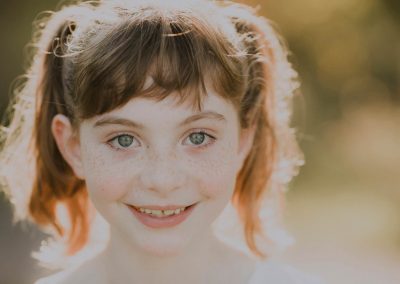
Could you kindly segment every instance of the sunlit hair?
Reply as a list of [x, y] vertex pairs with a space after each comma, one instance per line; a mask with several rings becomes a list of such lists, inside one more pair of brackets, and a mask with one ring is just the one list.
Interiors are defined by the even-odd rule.
[[[91, 226], [90, 204], [84, 182], [75, 177], [71, 168], [61, 156], [51, 132], [51, 121], [56, 114], [65, 114], [77, 129], [80, 121], [121, 107], [134, 97], [150, 97], [158, 101], [173, 93], [177, 94], [177, 103], [190, 102], [194, 109], [201, 110], [203, 100], [209, 86], [236, 107], [242, 128], [256, 127], [254, 144], [238, 176], [232, 202], [243, 225], [247, 245], [256, 256], [265, 257], [265, 252], [256, 246], [255, 235], [269, 235], [262, 230], [259, 214], [263, 198], [269, 194], [282, 201], [286, 185], [296, 173], [302, 159], [296, 143], [294, 130], [290, 128], [291, 100], [297, 85], [297, 75], [287, 60], [287, 52], [269, 22], [247, 6], [230, 2], [196, 1], [93, 1], [74, 4], [39, 20], [32, 47], [32, 61], [26, 74], [14, 89], [15, 96], [1, 134], [2, 147], [0, 161], [3, 187], [15, 207], [17, 219], [29, 219], [58, 236], [67, 236], [68, 254], [73, 255], [87, 245]], [[60, 220], [56, 209], [62, 203], [68, 211], [70, 225], [68, 230]]]

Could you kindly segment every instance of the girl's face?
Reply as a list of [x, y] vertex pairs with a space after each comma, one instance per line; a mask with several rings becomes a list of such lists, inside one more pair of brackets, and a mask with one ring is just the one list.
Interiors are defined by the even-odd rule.
[[[173, 94], [160, 102], [144, 98], [134, 98], [121, 108], [82, 122], [79, 132], [79, 151], [72, 150], [77, 158], [71, 163], [76, 174], [85, 180], [90, 198], [97, 209], [110, 224], [112, 231], [133, 245], [153, 254], [169, 254], [177, 252], [192, 240], [197, 239], [210, 230], [212, 222], [217, 218], [232, 196], [236, 178], [251, 144], [251, 134], [240, 130], [237, 113], [233, 105], [214, 93], [210, 93], [203, 99], [203, 111], [197, 112], [186, 104], [176, 105]], [[164, 212], [153, 211], [149, 214], [138, 212], [137, 208], [150, 209], [173, 209], [195, 205], [173, 216], [156, 215]]]

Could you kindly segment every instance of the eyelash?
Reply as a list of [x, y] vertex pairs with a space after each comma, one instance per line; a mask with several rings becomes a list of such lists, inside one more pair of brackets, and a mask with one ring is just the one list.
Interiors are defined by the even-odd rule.
[[[203, 129], [199, 129], [189, 133], [186, 137], [185, 140], [191, 135], [196, 134], [202, 134], [206, 136], [205, 140], [209, 139], [212, 141], [205, 144], [201, 144], [200, 146], [196, 146], [193, 148], [202, 149], [203, 149], [209, 146], [215, 142], [216, 138], [208, 133], [207, 131]], [[124, 136], [129, 136], [133, 138], [135, 140], [137, 140], [136, 137], [130, 134], [126, 133], [122, 133], [115, 136], [109, 140], [107, 142], [108, 145], [114, 149], [118, 151], [126, 151], [130, 148], [128, 147], [125, 148], [121, 146], [119, 147], [115, 147], [117, 146], [112, 145], [112, 142], [117, 140], [119, 137]]]

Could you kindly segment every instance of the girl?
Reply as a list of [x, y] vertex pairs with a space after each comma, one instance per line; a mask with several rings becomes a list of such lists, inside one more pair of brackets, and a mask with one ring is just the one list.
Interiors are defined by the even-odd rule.
[[2, 135], [1, 174], [6, 192], [15, 206], [17, 217], [30, 219], [52, 235], [55, 242], [44, 245], [38, 257], [43, 261], [61, 266], [65, 270], [36, 283], [313, 283], [312, 279], [289, 267], [272, 262], [268, 256], [274, 244], [287, 238], [279, 228], [279, 210], [282, 206], [285, 186], [296, 173], [301, 161], [293, 130], [289, 128], [290, 100], [297, 85], [296, 74], [287, 61], [286, 53], [268, 21], [246, 6], [230, 2], [198, 1], [154, 1], [122, 0], [84, 2], [65, 7], [41, 22], [37, 31], [34, 57], [24, 81], [16, 91], [9, 122]]

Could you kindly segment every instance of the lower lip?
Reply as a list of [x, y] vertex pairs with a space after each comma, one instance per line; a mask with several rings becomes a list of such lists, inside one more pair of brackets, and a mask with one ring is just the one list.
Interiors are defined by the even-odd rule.
[[191, 213], [196, 205], [197, 204], [193, 204], [185, 209], [184, 211], [176, 215], [175, 214], [170, 216], [159, 217], [148, 215], [150, 214], [143, 213], [137, 210], [137, 209], [132, 206], [128, 206], [131, 211], [138, 220], [143, 224], [151, 228], [166, 228], [175, 226], [183, 222]]

